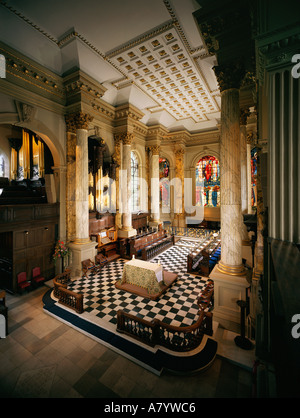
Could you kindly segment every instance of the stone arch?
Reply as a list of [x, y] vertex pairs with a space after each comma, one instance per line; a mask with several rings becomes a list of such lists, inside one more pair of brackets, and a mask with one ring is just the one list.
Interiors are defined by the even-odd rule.
[[[66, 158], [63, 146], [62, 147], [61, 142], [57, 136], [42, 122], [38, 121], [34, 121], [26, 123], [22, 122], [15, 124], [20, 127], [28, 129], [35, 133], [42, 138], [47, 145], [51, 152], [53, 157], [54, 166], [66, 166]], [[65, 143], [65, 137], [64, 140]]]
[[59, 203], [60, 207], [59, 234], [61, 239], [65, 239], [66, 235], [66, 209], [65, 211], [66, 203], [66, 157], [63, 144], [65, 144], [65, 136], [63, 139], [58, 137], [45, 123], [37, 119], [33, 119], [29, 121], [16, 121], [15, 116], [13, 119], [11, 113], [4, 113], [1, 119], [1, 124], [4, 125], [15, 125], [14, 126], [27, 129], [38, 135], [47, 145], [53, 157], [54, 179], [56, 194], [56, 199]]
[[213, 149], [207, 148], [197, 153], [193, 158], [190, 165], [190, 169], [191, 169], [195, 168], [200, 159], [206, 156], [210, 155], [216, 157], [220, 162], [220, 157], [219, 152]]

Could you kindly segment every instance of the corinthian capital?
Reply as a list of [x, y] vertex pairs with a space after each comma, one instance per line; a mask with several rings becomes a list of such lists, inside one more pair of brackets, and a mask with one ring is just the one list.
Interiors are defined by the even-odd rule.
[[76, 133], [77, 128], [78, 129], [88, 129], [88, 125], [93, 119], [94, 118], [90, 115], [82, 112], [78, 112], [74, 113], [65, 115], [65, 119], [67, 128], [67, 132], [71, 132]]
[[250, 110], [248, 106], [247, 108], [244, 108], [240, 109], [240, 125], [247, 125], [247, 119], [250, 114]]
[[158, 145], [152, 145], [154, 146], [149, 146], [148, 148], [152, 153], [152, 155], [159, 155], [160, 151], [160, 146]]
[[124, 132], [125, 133], [117, 134], [114, 136], [115, 142], [116, 145], [120, 143], [122, 140], [123, 145], [131, 145], [134, 137], [134, 135], [130, 133]]
[[238, 62], [237, 63], [231, 64], [221, 65], [213, 67], [219, 86], [221, 92], [230, 89], [235, 88], [239, 89], [241, 85], [243, 79], [245, 75], [245, 70], [242, 64]]

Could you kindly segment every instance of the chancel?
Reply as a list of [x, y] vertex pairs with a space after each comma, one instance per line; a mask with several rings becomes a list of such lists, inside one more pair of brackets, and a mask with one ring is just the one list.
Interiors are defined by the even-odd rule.
[[[0, 397], [61, 397], [161, 396], [158, 389], [166, 374], [174, 374], [174, 391], [165, 395], [203, 397], [241, 396], [236, 383], [222, 386], [218, 383], [202, 384], [215, 378], [219, 362], [226, 361], [249, 376], [246, 397], [298, 397], [300, 384], [299, 339], [292, 329], [300, 308], [299, 127], [300, 108], [299, 65], [300, 10], [298, 1], [164, 0], [140, 0], [23, 2], [0, 2], [1, 29], [0, 130], [0, 326]], [[26, 360], [17, 362], [9, 352], [16, 344]], [[134, 364], [137, 371], [134, 378], [126, 374], [125, 360]], [[181, 383], [191, 374], [195, 376], [194, 387]], [[155, 375], [145, 379], [148, 385], [141, 385], [141, 376]], [[93, 342], [93, 352], [83, 352]]]

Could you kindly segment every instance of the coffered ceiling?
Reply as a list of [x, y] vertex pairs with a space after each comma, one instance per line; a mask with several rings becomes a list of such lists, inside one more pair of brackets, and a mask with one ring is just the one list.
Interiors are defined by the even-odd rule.
[[106, 89], [102, 99], [113, 106], [131, 103], [144, 113], [142, 121], [149, 126], [159, 123], [171, 131], [186, 128], [189, 132], [207, 130], [217, 126], [220, 115], [220, 96], [216, 79], [212, 68], [216, 63], [215, 58], [207, 53], [192, 13], [200, 8], [199, 3], [193, 0], [91, 0], [35, 1], [8, 0], [1, 2], [0, 12], [2, 24], [0, 30], [0, 38], [5, 43], [60, 75], [64, 74], [74, 68], [79, 68], [100, 83]]

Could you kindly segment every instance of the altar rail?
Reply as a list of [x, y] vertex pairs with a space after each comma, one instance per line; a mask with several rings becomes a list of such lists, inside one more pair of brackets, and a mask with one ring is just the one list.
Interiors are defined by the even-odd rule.
[[77, 313], [81, 314], [83, 311], [83, 294], [79, 294], [67, 288], [67, 285], [70, 280], [70, 270], [67, 270], [63, 273], [58, 275], [53, 279], [54, 291], [54, 296], [58, 299], [58, 303], [60, 303], [70, 308], [75, 310]]
[[206, 287], [198, 299], [199, 313], [199, 318], [193, 325], [181, 327], [169, 325], [157, 319], [152, 320], [151, 322], [120, 310], [117, 313], [117, 331], [128, 335], [151, 346], [159, 345], [178, 352], [185, 352], [190, 351], [196, 348], [200, 345], [204, 334], [212, 335], [212, 313], [208, 310], [212, 303], [213, 293], [213, 285], [211, 281]]
[[218, 231], [199, 228], [172, 226], [168, 225], [166, 228], [166, 232], [171, 235], [174, 235], [179, 237], [198, 238], [204, 239], [209, 236], [209, 234], [213, 233]]
[[59, 295], [58, 298], [58, 302], [72, 309], [74, 309], [77, 313], [81, 314], [83, 311], [83, 294], [79, 294], [66, 288], [60, 287], [58, 290]]
[[54, 277], [53, 281], [54, 291], [54, 295], [57, 299], [59, 296], [59, 287], [67, 288], [67, 285], [70, 280], [71, 269], [66, 269], [64, 272]]

